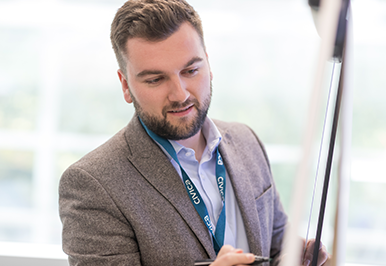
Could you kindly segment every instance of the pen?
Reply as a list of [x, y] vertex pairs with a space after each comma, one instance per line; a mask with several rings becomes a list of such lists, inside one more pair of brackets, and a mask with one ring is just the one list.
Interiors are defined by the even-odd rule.
[[[272, 259], [267, 257], [257, 256], [255, 254], [255, 261], [252, 263], [247, 265], [258, 265], [262, 263], [271, 261]], [[215, 261], [212, 259], [207, 259], [203, 260], [196, 260], [194, 266], [207, 266], [211, 264], [211, 263]]]

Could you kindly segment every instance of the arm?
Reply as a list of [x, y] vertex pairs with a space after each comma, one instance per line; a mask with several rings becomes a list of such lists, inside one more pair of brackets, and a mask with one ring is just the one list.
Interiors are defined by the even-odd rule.
[[63, 225], [63, 251], [69, 255], [69, 265], [141, 265], [139, 252], [135, 236], [130, 224], [121, 213], [109, 195], [96, 179], [84, 170], [78, 168], [72, 167], [65, 172], [61, 179], [59, 189], [59, 207], [60, 215]]

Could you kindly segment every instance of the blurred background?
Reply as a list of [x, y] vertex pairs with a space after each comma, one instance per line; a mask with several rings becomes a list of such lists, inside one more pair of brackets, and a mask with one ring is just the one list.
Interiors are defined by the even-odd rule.
[[[58, 182], [63, 171], [86, 153], [100, 145], [128, 123], [133, 114], [133, 107], [124, 101], [116, 72], [118, 68], [109, 38], [109, 28], [116, 11], [125, 1], [114, 0], [0, 0], [0, 265], [4, 256], [28, 256], [66, 259], [61, 250], [61, 225], [58, 213]], [[320, 41], [306, 0], [189, 0], [190, 4], [200, 13], [203, 22], [206, 44], [213, 75], [213, 99], [210, 111], [211, 117], [228, 121], [244, 122], [254, 129], [265, 145], [271, 161], [272, 170], [285, 208], [289, 209], [293, 184], [297, 168]], [[349, 198], [346, 255], [346, 264], [386, 265], [386, 176], [386, 23], [386, 0], [352, 0], [353, 20], [353, 59], [351, 79], [354, 101], [351, 155], [350, 194]], [[331, 250], [332, 244], [336, 181], [336, 167], [334, 167], [322, 242]], [[318, 207], [316, 200], [310, 235], [314, 237]], [[300, 235], [306, 236], [307, 211], [306, 209]], [[313, 175], [307, 190], [307, 206], [311, 196]], [[323, 121], [322, 117], [318, 123], [320, 129]], [[330, 82], [327, 74], [325, 83]]]

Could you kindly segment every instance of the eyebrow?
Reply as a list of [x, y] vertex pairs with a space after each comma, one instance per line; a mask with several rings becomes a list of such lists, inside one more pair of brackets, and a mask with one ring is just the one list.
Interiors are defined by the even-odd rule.
[[183, 67], [186, 68], [194, 64], [194, 63], [203, 61], [203, 58], [197, 56], [195, 57], [194, 57]]
[[149, 75], [156, 75], [163, 74], [163, 72], [162, 71], [154, 70], [145, 70], [143, 71], [142, 71], [136, 75], [138, 78], [143, 77]]
[[[163, 74], [164, 72], [157, 70], [144, 70], [142, 71], [135, 76], [138, 78], [143, 77], [149, 75], [156, 75]], [[184, 65], [184, 68], [186, 68], [194, 64], [194, 63], [203, 61], [203, 58], [197, 56], [195, 57], [194, 57], [190, 60]]]

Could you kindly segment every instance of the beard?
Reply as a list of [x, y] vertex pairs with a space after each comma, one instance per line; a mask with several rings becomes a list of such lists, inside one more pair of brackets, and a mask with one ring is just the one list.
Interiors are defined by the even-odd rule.
[[[171, 102], [169, 106], [165, 106], [162, 111], [162, 118], [151, 115], [144, 111], [135, 98], [131, 92], [130, 93], [136, 112], [139, 117], [149, 130], [161, 137], [172, 140], [180, 140], [189, 138], [193, 136], [198, 133], [202, 126], [206, 118], [209, 108], [211, 102], [212, 90], [212, 84], [210, 81], [210, 92], [203, 101], [201, 104], [196, 98], [193, 99], [189, 98], [184, 102]], [[197, 113], [194, 118], [190, 121], [185, 117], [180, 118], [180, 123], [176, 125], [171, 124], [167, 119], [167, 110], [174, 109], [182, 109], [192, 104], [194, 105], [191, 107], [196, 109]]]

